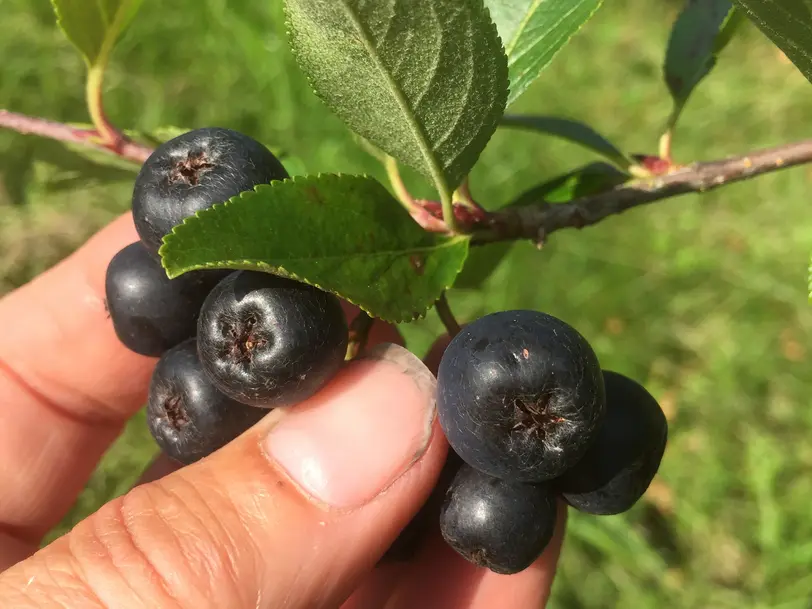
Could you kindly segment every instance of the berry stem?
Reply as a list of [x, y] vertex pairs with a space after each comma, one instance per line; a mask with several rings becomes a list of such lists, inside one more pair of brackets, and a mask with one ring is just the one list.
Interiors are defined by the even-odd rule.
[[435, 307], [436, 311], [448, 334], [452, 338], [458, 334], [461, 330], [461, 326], [456, 319], [449, 305], [445, 291], [436, 302]]
[[374, 318], [362, 310], [353, 320], [350, 324], [349, 331], [349, 339], [345, 361], [355, 359], [361, 355], [367, 344], [370, 332], [374, 323]]

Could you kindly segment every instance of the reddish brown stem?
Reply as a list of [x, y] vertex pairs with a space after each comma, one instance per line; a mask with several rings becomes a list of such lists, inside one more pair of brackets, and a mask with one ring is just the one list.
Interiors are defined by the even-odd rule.
[[453, 313], [448, 302], [445, 291], [436, 302], [435, 305], [435, 309], [449, 336], [453, 338], [461, 331], [461, 327]]
[[61, 123], [41, 118], [29, 116], [0, 109], [0, 127], [7, 128], [20, 133], [34, 135], [65, 142], [77, 143], [105, 151], [131, 161], [141, 164], [147, 159], [152, 152], [151, 148], [137, 143], [127, 138], [120, 139], [109, 143], [104, 143], [104, 139], [96, 129], [80, 129]]

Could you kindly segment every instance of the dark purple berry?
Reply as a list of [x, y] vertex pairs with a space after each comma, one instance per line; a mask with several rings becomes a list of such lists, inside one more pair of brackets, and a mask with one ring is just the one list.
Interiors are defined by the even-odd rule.
[[130, 350], [143, 355], [156, 357], [185, 340], [195, 335], [200, 308], [209, 292], [228, 273], [221, 271], [194, 271], [170, 280], [159, 262], [150, 255], [139, 241], [129, 245], [116, 254], [108, 265], [105, 284], [106, 306], [119, 340]]
[[606, 398], [606, 415], [597, 437], [582, 460], [553, 483], [569, 504], [581, 511], [601, 515], [617, 514], [629, 510], [647, 490], [660, 465], [667, 441], [668, 422], [658, 403], [648, 391], [634, 380], [615, 372], [604, 371]]
[[232, 398], [246, 404], [266, 408], [295, 404], [313, 395], [334, 376], [343, 363], [348, 344], [348, 327], [339, 299], [334, 295], [303, 283], [264, 272], [238, 271], [231, 274], [214, 288], [203, 305], [198, 325], [199, 351], [204, 368], [218, 389]]
[[557, 513], [556, 496], [548, 483], [530, 484], [506, 481], [491, 477], [464, 464], [451, 484], [440, 517], [440, 528], [444, 539], [452, 548], [470, 562], [501, 574], [514, 574], [526, 569], [541, 555], [553, 537]]
[[140, 238], [151, 253], [157, 253], [163, 237], [186, 218], [217, 203], [224, 202], [242, 192], [252, 190], [255, 186], [290, 177], [281, 162], [262, 144], [250, 137], [229, 129], [213, 127], [194, 130], [174, 138], [157, 147], [143, 165], [135, 181], [132, 203], [134, 221]]
[[485, 473], [505, 480], [539, 482], [555, 478], [580, 460], [597, 434], [604, 414], [604, 386], [598, 359], [587, 341], [568, 324], [547, 314], [533, 311], [506, 311], [488, 315], [468, 325], [451, 341], [442, 358], [438, 373], [438, 413], [440, 422], [451, 447], [471, 466]]
[[147, 413], [148, 426], [152, 435], [163, 452], [171, 458], [183, 464], [189, 464], [209, 455], [246, 431], [262, 418], [267, 412], [231, 400], [216, 389], [204, 372], [198, 358], [196, 340], [190, 339], [170, 350], [163, 355], [156, 366], [151, 380]]

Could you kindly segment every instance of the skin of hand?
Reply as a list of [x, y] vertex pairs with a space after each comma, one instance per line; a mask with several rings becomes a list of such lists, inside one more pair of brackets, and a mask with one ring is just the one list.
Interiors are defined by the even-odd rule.
[[542, 607], [548, 596], [560, 550], [567, 512], [561, 507], [557, 535], [542, 557], [524, 572], [507, 577], [478, 568], [456, 555], [434, 530], [408, 563], [375, 564], [430, 494], [448, 449], [435, 415], [433, 363], [437, 363], [445, 343], [434, 347], [427, 366], [406, 350], [393, 326], [375, 324], [367, 356], [348, 364], [321, 392], [296, 407], [277, 409], [229, 445], [196, 464], [178, 469], [159, 461], [136, 488], [107, 504], [50, 545], [38, 550], [43, 535], [60, 521], [129, 417], [143, 405], [155, 359], [131, 353], [118, 342], [104, 307], [105, 268], [115, 252], [137, 239], [129, 213], [110, 224], [64, 261], [0, 300], [0, 516], [0, 608], [243, 609], [283, 608], [490, 609], [498, 607]]

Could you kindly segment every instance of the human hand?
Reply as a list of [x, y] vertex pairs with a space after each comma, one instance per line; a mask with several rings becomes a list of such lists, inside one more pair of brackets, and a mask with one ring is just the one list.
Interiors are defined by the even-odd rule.
[[[0, 607], [18, 609], [68, 607], [84, 608], [233, 609], [345, 607], [349, 609], [542, 607], [547, 597], [557, 563], [565, 520], [563, 507], [556, 536], [542, 557], [526, 571], [507, 577], [470, 564], [450, 550], [435, 529], [409, 562], [375, 565], [431, 492], [448, 448], [434, 414], [434, 377], [427, 367], [402, 347], [395, 328], [380, 323], [372, 329], [370, 357], [348, 364], [324, 390], [295, 408], [273, 410], [259, 424], [208, 458], [138, 486], [78, 524], [70, 533], [36, 552], [42, 538], [64, 515], [125, 423], [144, 403], [154, 359], [133, 354], [118, 342], [104, 307], [104, 277], [107, 263], [120, 248], [137, 239], [129, 213], [106, 227], [73, 255], [0, 301], [0, 569]], [[443, 346], [437, 346], [428, 362], [438, 361]]]

